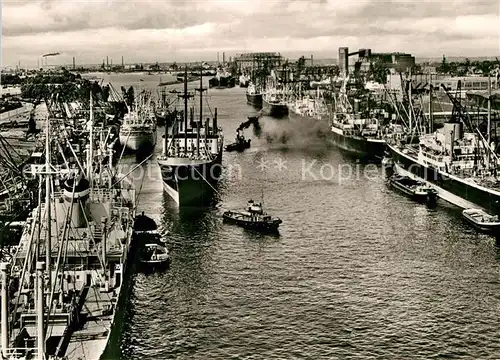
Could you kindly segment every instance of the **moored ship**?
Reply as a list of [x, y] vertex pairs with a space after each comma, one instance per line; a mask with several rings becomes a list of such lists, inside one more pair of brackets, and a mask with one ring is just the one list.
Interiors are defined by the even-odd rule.
[[227, 71], [222, 69], [222, 68], [218, 68], [216, 75], [213, 78], [209, 79], [209, 87], [212, 88], [230, 88], [235, 87], [236, 81], [236, 79]]
[[[494, 175], [496, 171], [496, 158], [491, 152], [490, 159], [487, 163], [487, 155], [490, 151], [478, 133], [468, 132], [463, 131], [462, 123], [445, 123], [443, 128], [433, 134], [421, 135], [418, 147], [405, 144], [388, 143], [387, 146], [394, 161], [396, 173], [427, 181], [437, 190], [439, 197], [461, 208], [483, 208], [489, 213], [500, 215], [500, 184]], [[492, 167], [485, 167], [480, 163], [490, 164]]]
[[339, 93], [335, 98], [335, 108], [330, 120], [331, 130], [330, 139], [332, 144], [345, 151], [346, 151], [363, 160], [368, 161], [380, 162], [384, 156], [385, 146], [385, 141], [382, 137], [381, 127], [377, 118], [368, 116], [364, 117], [358, 112], [354, 110], [347, 97], [346, 86], [348, 79], [346, 79]]
[[239, 78], [239, 86], [245, 88], [247, 88], [249, 86], [250, 80], [250, 76], [245, 74], [241, 74]]
[[200, 79], [200, 117], [198, 121], [188, 122], [188, 99], [193, 96], [188, 94], [187, 83], [185, 79], [183, 96], [185, 106], [183, 119], [177, 118], [170, 130], [166, 128], [162, 154], [158, 159], [163, 181], [164, 189], [173, 200], [180, 206], [187, 205], [197, 206], [207, 203], [212, 199], [216, 184], [220, 177], [223, 147], [223, 130], [217, 126], [217, 108], [215, 111], [211, 126], [208, 118], [203, 124], [202, 101], [203, 90]]
[[285, 118], [288, 114], [288, 109], [285, 98], [285, 94], [283, 89], [268, 88], [263, 96], [262, 112], [267, 115], [276, 118]]
[[287, 104], [288, 108], [288, 114], [289, 118], [293, 120], [297, 120], [301, 121], [309, 119], [322, 120], [329, 120], [329, 115], [328, 108], [324, 100], [320, 94], [320, 90], [318, 89], [315, 97], [307, 96], [302, 96], [299, 90], [299, 96], [295, 99]]
[[459, 207], [466, 209], [481, 209], [491, 215], [500, 215], [500, 183], [497, 178], [499, 159], [488, 139], [483, 134], [462, 105], [445, 90], [453, 103], [454, 107], [454, 115], [450, 121], [444, 123], [443, 127], [432, 133], [420, 135], [419, 139], [417, 144], [398, 142], [388, 142], [387, 146], [393, 159], [395, 171], [400, 174], [426, 181], [437, 191], [439, 197]]
[[263, 104], [263, 93], [260, 87], [253, 82], [250, 82], [247, 88], [246, 95], [246, 97], [247, 103], [253, 106], [258, 109], [261, 109]]
[[132, 151], [152, 150], [156, 144], [157, 138], [157, 125], [155, 115], [150, 103], [150, 98], [147, 104], [143, 100], [132, 110], [130, 109], [124, 116], [120, 130], [119, 138], [121, 145]]
[[[50, 154], [46, 158], [46, 166], [40, 176], [45, 178], [45, 185], [39, 188], [40, 199], [44, 188], [45, 200], [37, 206], [27, 221], [17, 250], [10, 264], [2, 263], [0, 270], [2, 274], [2, 345], [3, 357], [9, 359], [62, 359], [66, 360], [116, 358], [117, 354], [108, 346], [116, 337], [121, 321], [120, 316], [128, 287], [129, 256], [132, 245], [132, 223], [134, 218], [136, 194], [134, 188], [123, 181], [117, 181], [110, 175], [113, 171], [103, 171], [96, 177], [92, 165], [94, 161], [102, 166], [102, 157], [112, 150], [102, 146], [95, 148], [91, 129], [85, 175], [80, 168], [76, 173], [68, 174], [66, 180], [61, 182], [54, 181], [58, 174], [51, 165]], [[46, 155], [51, 153], [52, 142], [56, 136], [46, 139]], [[47, 119], [47, 129], [51, 125]]]

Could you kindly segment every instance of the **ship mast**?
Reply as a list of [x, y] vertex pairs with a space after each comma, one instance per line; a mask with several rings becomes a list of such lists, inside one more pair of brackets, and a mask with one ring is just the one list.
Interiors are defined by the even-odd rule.
[[188, 114], [188, 98], [187, 77], [187, 64], [185, 68], [184, 85], [184, 151], [187, 156], [187, 134]]
[[491, 78], [489, 74], [488, 76], [488, 101], [487, 105], [488, 105], [487, 126], [488, 126], [487, 133], [487, 138], [488, 144], [487, 142], [488, 150], [487, 152], [488, 156], [488, 168], [490, 167], [490, 163], [491, 137], [491, 95], [492, 97], [491, 90]]
[[89, 150], [89, 157], [87, 167], [87, 179], [90, 181], [92, 175], [93, 167], [92, 169], [93, 161], [93, 100], [92, 93], [90, 90], [90, 112], [89, 123], [90, 127], [89, 132], [89, 141], [90, 145]]
[[[50, 164], [51, 160], [50, 137], [50, 114], [47, 118], [46, 129], [46, 161], [45, 165], [46, 177], [46, 197], [45, 201], [46, 215], [46, 237], [45, 242], [46, 268], [50, 274], [51, 262], [51, 177], [50, 175], [51, 171]], [[50, 288], [50, 275], [48, 280], [48, 284]]]
[[[203, 77], [203, 69], [201, 66], [200, 71], [200, 87], [201, 88], [197, 89], [200, 93], [200, 116], [197, 127], [197, 155], [199, 158], [200, 152], [200, 127], [203, 122], [203, 114], [202, 110], [203, 106], [203, 97], [202, 95], [205, 90], [203, 87], [202, 81]], [[207, 131], [207, 129], [204, 130]], [[205, 145], [206, 147], [206, 142]]]

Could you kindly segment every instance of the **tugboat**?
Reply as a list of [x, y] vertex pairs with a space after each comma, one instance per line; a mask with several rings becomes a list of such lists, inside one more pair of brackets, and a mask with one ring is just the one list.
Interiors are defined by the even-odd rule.
[[462, 214], [465, 220], [474, 226], [478, 230], [485, 233], [492, 234], [500, 234], [500, 220], [498, 215], [491, 215], [480, 209], [471, 208], [463, 210]]
[[235, 142], [230, 144], [226, 145], [225, 150], [229, 152], [233, 151], [237, 151], [240, 152], [251, 147], [250, 146], [251, 139], [246, 140], [241, 130], [237, 130], [237, 135], [235, 139]]
[[389, 178], [389, 184], [393, 187], [399, 190], [414, 200], [420, 202], [435, 203], [437, 199], [437, 191], [423, 182], [411, 178], [406, 176], [400, 176], [396, 174]]
[[282, 222], [281, 218], [271, 216], [263, 211], [262, 203], [256, 203], [252, 200], [249, 200], [246, 211], [227, 211], [223, 213], [223, 220], [226, 222], [238, 225], [245, 228], [265, 232], [277, 232], [279, 226]]

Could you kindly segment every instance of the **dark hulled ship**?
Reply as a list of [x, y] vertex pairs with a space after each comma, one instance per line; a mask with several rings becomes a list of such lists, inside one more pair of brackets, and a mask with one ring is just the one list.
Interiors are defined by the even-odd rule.
[[253, 106], [258, 109], [261, 109], [263, 104], [263, 93], [260, 88], [259, 86], [252, 82], [250, 82], [247, 89], [246, 94], [247, 103]]
[[348, 79], [346, 79], [338, 95], [335, 99], [335, 109], [331, 118], [331, 134], [330, 139], [333, 144], [339, 148], [363, 160], [368, 161], [380, 162], [384, 155], [385, 145], [385, 141], [381, 136], [381, 130], [378, 119], [370, 117], [366, 118], [362, 117], [360, 113], [354, 110], [347, 97], [346, 86]]
[[235, 87], [236, 81], [236, 79], [228, 72], [221, 69], [219, 69], [216, 74], [213, 78], [209, 79], [209, 87], [212, 88], [230, 88]]
[[185, 79], [183, 96], [185, 108], [183, 113], [183, 119], [177, 118], [171, 128], [166, 128], [164, 137], [163, 152], [158, 161], [161, 171], [165, 192], [180, 206], [188, 205], [195, 206], [207, 203], [212, 199], [215, 188], [221, 173], [221, 167], [223, 147], [223, 136], [222, 129], [217, 126], [217, 112], [216, 108], [211, 124], [208, 118], [203, 124], [202, 99], [203, 89], [200, 82], [200, 117], [198, 121], [188, 121], [188, 99], [193, 96], [188, 94], [187, 87], [187, 79]]
[[269, 116], [277, 118], [282, 118], [288, 115], [287, 99], [288, 95], [288, 91], [285, 83], [281, 83], [278, 78], [275, 72], [272, 72], [272, 74], [269, 78], [263, 98], [263, 102], [262, 109], [263, 113]]
[[395, 171], [399, 174], [426, 181], [436, 189], [439, 197], [461, 208], [475, 208], [479, 207], [490, 213], [500, 215], [500, 184], [494, 175], [497, 170], [496, 159], [482, 137], [476, 132], [463, 132], [462, 123], [445, 123], [443, 128], [433, 134], [421, 135], [418, 147], [409, 145], [388, 143], [387, 146], [394, 161]]
[[288, 109], [287, 105], [285, 101], [284, 94], [280, 92], [274, 92], [271, 90], [270, 92], [266, 92], [263, 96], [262, 111], [267, 115], [276, 118], [282, 118], [288, 116]]

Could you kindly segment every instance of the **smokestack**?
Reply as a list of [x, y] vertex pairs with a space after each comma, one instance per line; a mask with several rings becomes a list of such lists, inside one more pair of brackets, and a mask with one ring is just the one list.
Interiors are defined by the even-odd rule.
[[225, 52], [223, 52], [223, 56], [222, 61], [224, 65], [225, 63]]
[[217, 52], [217, 64], [221, 63], [220, 62], [219, 57], [219, 52]]
[[122, 55], [121, 57], [121, 65], [123, 69], [124, 67], [124, 59]]
[[106, 66], [109, 67], [109, 60], [107, 55], [106, 60]]
[[313, 56], [311, 53], [311, 66], [313, 66]]
[[75, 64], [75, 57], [73, 57], [73, 69], [74, 71], [76, 67]]
[[214, 111], [213, 126], [213, 134], [216, 135], [217, 135], [217, 109], [216, 107]]

